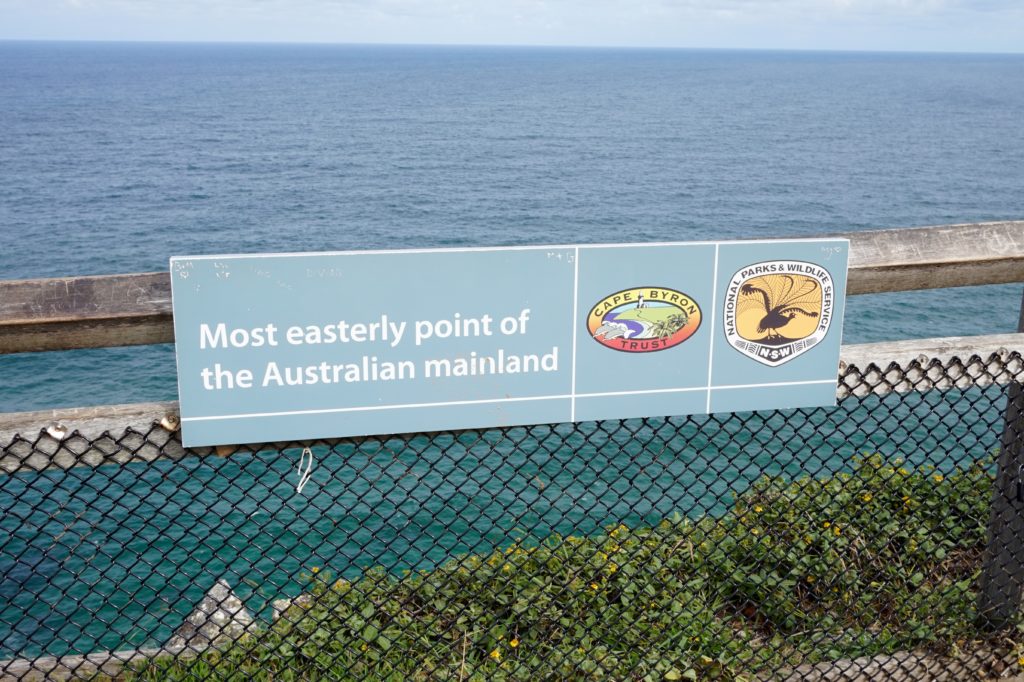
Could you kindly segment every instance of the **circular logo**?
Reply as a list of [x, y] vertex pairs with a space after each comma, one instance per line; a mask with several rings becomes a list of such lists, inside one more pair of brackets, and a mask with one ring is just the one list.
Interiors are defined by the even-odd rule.
[[664, 350], [683, 343], [695, 333], [701, 324], [702, 315], [699, 305], [689, 296], [676, 290], [662, 287], [637, 287], [619, 291], [604, 298], [592, 307], [587, 318], [587, 328], [592, 338], [603, 346], [619, 351], [633, 353], [644, 353]]
[[723, 316], [725, 334], [731, 346], [739, 352], [765, 365], [778, 366], [805, 353], [823, 340], [830, 327], [834, 305], [834, 285], [830, 273], [820, 265], [799, 261], [766, 261], [741, 268], [731, 279], [726, 293]]

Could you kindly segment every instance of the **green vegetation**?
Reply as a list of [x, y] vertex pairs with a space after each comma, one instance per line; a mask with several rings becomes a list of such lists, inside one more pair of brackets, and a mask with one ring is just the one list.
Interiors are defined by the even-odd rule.
[[431, 571], [395, 576], [373, 569], [357, 581], [334, 580], [320, 570], [312, 573], [309, 605], [291, 607], [282, 619], [240, 642], [191, 660], [149, 662], [131, 672], [128, 679], [339, 680], [661, 680], [744, 679], [756, 670], [912, 649], [952, 651], [980, 637], [973, 623], [975, 594], [992, 484], [987, 462], [945, 474], [871, 456], [857, 464], [853, 473], [817, 480], [764, 479], [742, 495], [724, 517], [693, 520], [677, 517], [650, 528], [615, 527], [596, 537], [550, 537], [541, 542], [522, 541], [490, 554], [461, 557]]

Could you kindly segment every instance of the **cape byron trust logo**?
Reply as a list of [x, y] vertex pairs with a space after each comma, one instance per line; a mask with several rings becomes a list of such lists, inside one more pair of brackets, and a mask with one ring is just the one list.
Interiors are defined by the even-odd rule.
[[834, 284], [829, 271], [817, 265], [800, 261], [767, 261], [745, 267], [737, 272], [729, 283], [724, 305], [724, 330], [730, 345], [741, 353], [765, 365], [778, 366], [795, 358], [811, 349], [825, 337], [830, 327], [834, 303]]
[[680, 344], [692, 336], [700, 326], [702, 316], [700, 306], [684, 293], [663, 287], [638, 287], [620, 291], [606, 297], [592, 307], [587, 319], [587, 328], [593, 338], [603, 346], [622, 352], [640, 353], [664, 350]]

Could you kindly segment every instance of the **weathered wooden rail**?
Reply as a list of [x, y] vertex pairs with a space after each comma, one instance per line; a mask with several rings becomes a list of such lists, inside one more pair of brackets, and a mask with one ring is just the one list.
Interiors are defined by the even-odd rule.
[[[169, 273], [151, 273], [30, 280], [0, 281], [0, 354], [21, 352], [166, 343], [174, 342]], [[837, 235], [851, 240], [848, 293], [852, 295], [1024, 281], [1024, 221], [1014, 221], [858, 232]]]

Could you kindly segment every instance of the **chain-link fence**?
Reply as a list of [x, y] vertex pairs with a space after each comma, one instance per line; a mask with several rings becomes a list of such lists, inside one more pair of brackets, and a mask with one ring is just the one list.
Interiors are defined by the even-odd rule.
[[1020, 671], [1016, 613], [1023, 558], [1016, 516], [1024, 501], [1020, 353], [1003, 351], [986, 358], [915, 361], [879, 369], [842, 368], [838, 408], [626, 420], [322, 441], [308, 444], [313, 463], [309, 482], [297, 492], [304, 444], [241, 447], [231, 451], [183, 451], [172, 423], [90, 435], [44, 426], [0, 444], [0, 673], [14, 679], [105, 676], [121, 679], [424, 680], [948, 679], [993, 678]]

